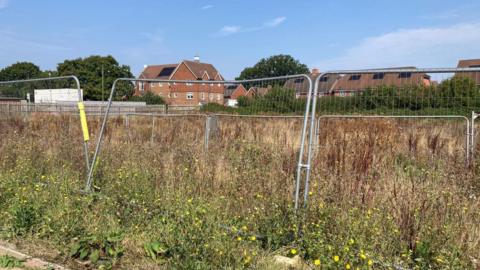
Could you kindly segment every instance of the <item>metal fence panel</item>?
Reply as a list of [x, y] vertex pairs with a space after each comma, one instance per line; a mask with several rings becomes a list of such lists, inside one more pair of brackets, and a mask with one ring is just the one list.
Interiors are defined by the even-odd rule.
[[[472, 155], [473, 137], [473, 131], [468, 129], [473, 128], [473, 124], [469, 125], [467, 117], [476, 108], [480, 106], [480, 68], [444, 68], [420, 69], [408, 68], [334, 71], [312, 75], [315, 82], [313, 97], [312, 115], [321, 115], [343, 118], [368, 118], [367, 114], [379, 118], [410, 118], [414, 119], [441, 118], [455, 118], [467, 120], [465, 139], [466, 150], [465, 154], [468, 161]], [[305, 177], [304, 198], [304, 204], [307, 204], [309, 184], [310, 170], [307, 170]], [[308, 146], [308, 164], [311, 164], [312, 152], [312, 147], [318, 139], [310, 136]], [[314, 116], [310, 124], [310, 130], [315, 129]]]

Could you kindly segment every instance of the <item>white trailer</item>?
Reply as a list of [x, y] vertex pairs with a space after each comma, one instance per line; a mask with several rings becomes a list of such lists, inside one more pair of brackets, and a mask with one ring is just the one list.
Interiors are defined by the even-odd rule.
[[34, 103], [49, 103], [72, 102], [76, 102], [83, 101], [83, 90], [81, 90], [81, 99], [79, 100], [78, 89], [35, 89], [34, 92]]

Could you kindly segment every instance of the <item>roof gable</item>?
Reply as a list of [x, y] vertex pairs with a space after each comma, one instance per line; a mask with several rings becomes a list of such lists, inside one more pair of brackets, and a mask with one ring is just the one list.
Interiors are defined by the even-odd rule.
[[215, 76], [218, 72], [214, 66], [210, 64], [197, 62], [185, 60], [183, 62], [192, 72], [198, 79], [203, 78], [205, 72], [206, 72], [209, 78], [214, 78]]

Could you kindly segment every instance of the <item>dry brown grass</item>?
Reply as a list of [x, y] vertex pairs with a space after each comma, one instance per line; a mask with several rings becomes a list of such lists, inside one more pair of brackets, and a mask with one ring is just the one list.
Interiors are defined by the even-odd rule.
[[[339, 210], [338, 219], [348, 216], [352, 209], [379, 211], [399, 226], [399, 245], [405, 245], [412, 250], [424, 239], [432, 239], [432, 245], [458, 248], [466, 259], [480, 259], [480, 244], [479, 187], [474, 168], [465, 168], [465, 126], [460, 122], [436, 120], [405, 121], [401, 120], [358, 120], [322, 120], [322, 127], [312, 166], [310, 207], [330, 205]], [[219, 117], [219, 135], [211, 140], [208, 152], [204, 150], [204, 117], [156, 118], [152, 130], [152, 117], [130, 117], [128, 127], [123, 117], [114, 117], [109, 120], [100, 160], [95, 176], [95, 184], [103, 194], [126, 193], [135, 186], [135, 179], [145, 179], [140, 183], [148, 190], [153, 190], [166, 204], [170, 199], [167, 194], [180, 193], [189, 198], [224, 198], [222, 208], [214, 210], [241, 220], [252, 213], [252, 206], [258, 207], [261, 215], [267, 216], [279, 209], [271, 203], [275, 202], [285, 208], [291, 207], [302, 119], [260, 119]], [[1, 151], [0, 166], [3, 170], [16, 167], [22, 151], [30, 152], [30, 162], [46, 174], [51, 173], [51, 168], [64, 166], [76, 172], [78, 189], [82, 188], [85, 175], [79, 124], [75, 116], [35, 115], [28, 119], [16, 119], [0, 122]], [[89, 118], [93, 143], [100, 126], [100, 118]], [[378, 225], [382, 235], [387, 232]], [[436, 233], [444, 238], [434, 238]], [[381, 242], [378, 247], [386, 248]]]

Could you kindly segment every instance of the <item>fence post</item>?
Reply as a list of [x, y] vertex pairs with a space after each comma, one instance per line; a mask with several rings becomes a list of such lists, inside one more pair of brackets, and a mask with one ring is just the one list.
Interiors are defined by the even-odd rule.
[[205, 134], [205, 151], [208, 151], [210, 140], [210, 139], [213, 135], [217, 133], [218, 129], [218, 116], [214, 115], [208, 115], [207, 117], [206, 115]]
[[152, 114], [152, 126], [151, 141], [152, 145], [154, 141], [154, 137], [155, 123], [155, 117], [153, 113]]
[[205, 128], [205, 139], [204, 143], [205, 151], [206, 152], [208, 151], [210, 131], [210, 123], [209, 125], [210, 120], [210, 116], [208, 116], [206, 117]]
[[475, 113], [476, 112], [472, 111], [471, 126], [471, 132], [470, 137], [471, 135], [470, 142], [470, 157], [472, 164], [475, 160], [475, 144], [476, 146], [475, 139], [475, 121], [480, 115]]

